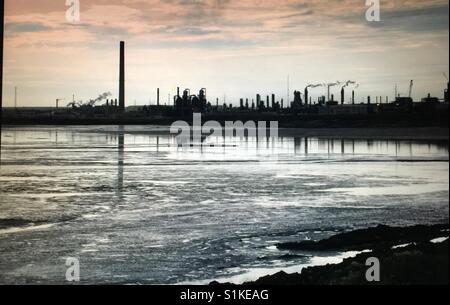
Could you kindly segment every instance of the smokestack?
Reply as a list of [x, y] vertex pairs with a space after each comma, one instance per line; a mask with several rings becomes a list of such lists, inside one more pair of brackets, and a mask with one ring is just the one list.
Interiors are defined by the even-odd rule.
[[272, 108], [275, 108], [275, 94], [272, 94]]
[[345, 104], [344, 103], [345, 93], [344, 86], [341, 90], [341, 105]]
[[17, 108], [17, 87], [13, 88], [15, 89], [14, 102], [14, 108]]
[[355, 102], [355, 92], [356, 91], [352, 90], [352, 103], [354, 106]]
[[331, 101], [334, 102], [334, 94], [331, 94]]
[[372, 104], [371, 103], [371, 98], [369, 95], [367, 101], [368, 101], [368, 105]]
[[309, 95], [308, 88], [305, 88], [304, 94], [305, 104], [306, 105], [308, 105], [308, 99]]
[[161, 105], [160, 104], [160, 90], [161, 89], [157, 88], [157, 106]]
[[125, 110], [125, 42], [121, 40], [120, 45], [120, 65], [119, 86], [119, 107], [122, 112]]

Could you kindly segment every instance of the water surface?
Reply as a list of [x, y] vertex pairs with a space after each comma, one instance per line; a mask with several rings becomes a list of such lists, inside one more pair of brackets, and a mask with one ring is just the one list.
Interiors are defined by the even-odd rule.
[[83, 283], [135, 283], [156, 284], [206, 281], [212, 279], [250, 279], [245, 275], [279, 269], [292, 270], [299, 266], [325, 260], [334, 253], [292, 253], [277, 250], [275, 244], [279, 242], [324, 238], [337, 232], [381, 224], [396, 225], [448, 222], [449, 185], [448, 142], [407, 141], [287, 137], [274, 139], [236, 138], [209, 138], [191, 147], [178, 147], [176, 139], [155, 127], [75, 127], [3, 127], [0, 176], [0, 283], [65, 283], [66, 257], [77, 257], [81, 263], [81, 279]]

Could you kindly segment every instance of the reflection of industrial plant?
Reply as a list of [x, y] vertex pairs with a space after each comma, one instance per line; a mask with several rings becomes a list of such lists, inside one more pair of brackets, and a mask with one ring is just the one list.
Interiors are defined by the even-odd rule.
[[[76, 101], [74, 97], [70, 103], [61, 98], [56, 100], [56, 108], [36, 110], [36, 108], [32, 110], [34, 116], [50, 114], [51, 118], [68, 119], [75, 117], [82, 118], [102, 118], [106, 120], [110, 118], [124, 118], [128, 119], [148, 117], [150, 123], [152, 117], [176, 118], [189, 116], [193, 113], [203, 113], [219, 116], [233, 114], [237, 117], [241, 114], [269, 114], [278, 116], [301, 115], [355, 115], [409, 113], [419, 113], [448, 111], [449, 95], [449, 83], [447, 77], [447, 88], [442, 99], [429, 95], [418, 102], [413, 102], [412, 93], [414, 82], [410, 80], [408, 93], [401, 95], [395, 86], [395, 98], [390, 100], [388, 96], [367, 96], [356, 101], [355, 95], [360, 85], [355, 81], [338, 81], [330, 83], [309, 84], [302, 91], [294, 90], [293, 101], [286, 101], [272, 93], [264, 96], [258, 93], [254, 98], [239, 98], [239, 107], [232, 103], [226, 103], [225, 99], [220, 104], [218, 97], [214, 101], [208, 100], [206, 88], [199, 89], [198, 94], [192, 94], [190, 89], [184, 89], [181, 94], [179, 86], [173, 99], [169, 98], [167, 103], [162, 104], [160, 100], [160, 89], [157, 87], [156, 105], [129, 106], [125, 102], [125, 42], [120, 42], [119, 97], [114, 99], [109, 92], [103, 93], [97, 97], [86, 102]], [[23, 117], [27, 117], [27, 111], [24, 107], [19, 110]], [[340, 96], [336, 100], [333, 90], [339, 92]], [[326, 95], [320, 94], [320, 90], [325, 91]], [[17, 117], [19, 109], [14, 108]], [[67, 107], [61, 107], [60, 103], [64, 103]], [[8, 117], [8, 110], [3, 113]], [[316, 98], [311, 97], [314, 93]]]

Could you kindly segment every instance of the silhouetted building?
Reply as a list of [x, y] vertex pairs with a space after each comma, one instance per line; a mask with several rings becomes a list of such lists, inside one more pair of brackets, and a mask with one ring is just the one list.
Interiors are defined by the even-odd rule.
[[302, 106], [301, 92], [299, 91], [294, 91], [294, 100], [291, 104], [291, 108], [297, 110], [301, 108]]
[[427, 97], [423, 98], [422, 98], [421, 102], [424, 103], [428, 103], [435, 104], [439, 103], [439, 98], [435, 97], [431, 97], [431, 96], [430, 92]]

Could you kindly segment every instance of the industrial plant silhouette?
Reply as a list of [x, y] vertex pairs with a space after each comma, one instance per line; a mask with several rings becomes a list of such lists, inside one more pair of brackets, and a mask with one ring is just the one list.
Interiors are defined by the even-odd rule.
[[[396, 92], [393, 101], [386, 96], [367, 97], [364, 102], [356, 103], [355, 92], [359, 86], [357, 81], [350, 80], [306, 85], [303, 91], [295, 90], [293, 102], [277, 98], [275, 94], [267, 95], [265, 101], [260, 93], [253, 98], [240, 98], [238, 107], [232, 104], [220, 103], [217, 97], [214, 102], [208, 99], [206, 87], [199, 89], [198, 94], [192, 94], [191, 89], [184, 89], [181, 94], [179, 86], [171, 104], [161, 104], [160, 99], [160, 89], [157, 88], [156, 105], [128, 106], [125, 99], [125, 42], [121, 40], [119, 60], [119, 98], [110, 98], [111, 94], [107, 92], [94, 99], [84, 103], [73, 100], [64, 107], [60, 105], [61, 99], [56, 99], [55, 107], [43, 108], [5, 108], [3, 112], [3, 122], [13, 124], [34, 123], [57, 124], [118, 124], [169, 124], [177, 119], [190, 117], [194, 113], [202, 113], [205, 119], [214, 119], [218, 121], [248, 119], [259, 120], [263, 119], [278, 120], [281, 127], [339, 127], [374, 126], [379, 127], [396, 125], [407, 126], [444, 125], [448, 126], [449, 82], [444, 90], [443, 99], [429, 95], [416, 103], [411, 96], [414, 83], [411, 79], [408, 96], [401, 96]], [[310, 94], [317, 87], [327, 88], [327, 96], [320, 96], [314, 101]], [[331, 92], [332, 87], [341, 87], [339, 101]], [[351, 89], [350, 98], [346, 98], [347, 89]]]

